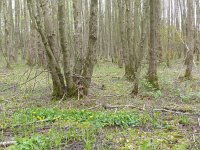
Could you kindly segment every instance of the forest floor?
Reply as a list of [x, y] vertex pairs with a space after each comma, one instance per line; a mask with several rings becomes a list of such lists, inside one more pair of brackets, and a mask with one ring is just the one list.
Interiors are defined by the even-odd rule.
[[195, 67], [193, 73], [193, 78], [190, 80], [181, 81], [177, 78], [184, 73], [184, 68], [181, 61], [173, 63], [172, 67], [168, 68], [164, 65], [160, 65], [159, 70], [158, 69], [160, 90], [152, 92], [151, 87], [145, 79], [145, 68], [140, 80], [140, 92], [138, 96], [133, 98], [131, 96], [132, 83], [127, 81], [124, 77], [124, 69], [121, 69], [109, 62], [100, 63], [96, 65], [89, 96], [79, 100], [76, 98], [65, 100], [55, 101], [51, 100], [51, 85], [48, 73], [39, 67], [35, 67], [31, 68], [21, 63], [14, 65], [12, 70], [8, 70], [1, 66], [0, 75], [0, 149], [28, 150], [43, 149], [56, 149], [79, 150], [85, 149], [108, 150], [130, 150], [134, 149], [147, 150], [155, 150], [159, 149], [164, 150], [170, 149], [177, 150], [183, 150], [185, 149], [196, 150], [200, 149], [200, 66]]

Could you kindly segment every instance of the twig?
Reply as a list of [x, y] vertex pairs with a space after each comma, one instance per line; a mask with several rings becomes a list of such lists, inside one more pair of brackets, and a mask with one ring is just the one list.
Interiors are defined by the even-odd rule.
[[59, 104], [63, 101], [66, 95], [66, 93], [64, 93], [63, 97], [60, 99]]
[[116, 95], [112, 94], [114, 95], [104, 95], [104, 97], [122, 97], [127, 95]]
[[[34, 91], [37, 81], [37, 78], [35, 78], [35, 81], [33, 86], [32, 91]], [[38, 70], [36, 70], [35, 75], [36, 76], [38, 72]]]
[[0, 147], [7, 147], [13, 145], [17, 143], [16, 141], [7, 141], [5, 142], [0, 142]]
[[144, 104], [142, 109], [145, 110], [146, 110], [146, 105]]
[[78, 102], [80, 99], [80, 91], [78, 87]]
[[15, 84], [15, 85], [5, 89], [1, 91], [0, 92], [4, 92], [10, 89], [15, 88], [19, 86], [21, 86], [33, 80], [39, 76], [43, 73], [47, 71], [43, 71], [39, 73], [39, 74], [28, 80], [27, 81], [20, 84]]
[[196, 139], [195, 134], [192, 135], [193, 139], [194, 144], [196, 141]]

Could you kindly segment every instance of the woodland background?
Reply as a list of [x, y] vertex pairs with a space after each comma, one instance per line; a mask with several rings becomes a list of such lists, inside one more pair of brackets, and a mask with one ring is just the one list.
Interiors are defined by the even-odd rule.
[[0, 148], [7, 149], [97, 149], [182, 149], [200, 149], [200, 69], [199, 63], [200, 59], [200, 0], [56, 0], [0, 0], [0, 131]]

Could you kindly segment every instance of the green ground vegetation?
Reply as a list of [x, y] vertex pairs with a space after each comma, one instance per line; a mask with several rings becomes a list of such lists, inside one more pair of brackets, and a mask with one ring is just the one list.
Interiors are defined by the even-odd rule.
[[160, 90], [152, 90], [151, 86], [145, 78], [146, 71], [144, 68], [140, 80], [140, 90], [139, 95], [133, 98], [130, 94], [132, 87], [132, 83], [127, 81], [124, 77], [124, 70], [119, 68], [110, 62], [100, 62], [96, 65], [90, 90], [90, 94], [82, 99], [74, 98], [63, 100], [55, 101], [51, 99], [51, 83], [49, 74], [41, 67], [36, 66], [31, 68], [21, 63], [13, 65], [11, 70], [7, 70], [2, 66], [0, 70], [0, 142], [9, 141], [15, 141], [14, 145], [5, 147], [1, 146], [0, 149], [26, 150], [67, 149], [83, 149], [90, 150], [94, 149], [101, 150], [133, 150], [135, 149], [148, 150], [166, 149], [179, 150], [189, 149], [194, 150], [200, 148], [200, 122], [198, 121], [200, 113], [200, 71], [196, 67], [193, 72], [193, 79], [186, 81], [182, 81], [178, 80], [179, 74], [184, 72], [184, 68], [181, 61], [176, 61], [172, 68], [167, 68], [164, 64], [159, 66], [159, 80]]

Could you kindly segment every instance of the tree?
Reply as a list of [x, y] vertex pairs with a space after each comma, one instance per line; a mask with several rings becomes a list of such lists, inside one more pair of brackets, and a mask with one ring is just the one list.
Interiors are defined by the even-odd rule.
[[157, 24], [159, 20], [156, 19], [156, 15], [158, 8], [157, 10], [159, 0], [150, 0], [150, 30], [149, 47], [149, 63], [148, 74], [148, 78], [147, 76], [149, 83], [154, 87], [152, 88], [158, 89], [159, 87], [158, 83], [157, 70], [157, 42], [159, 37], [156, 34]]
[[81, 12], [81, 4], [79, 0], [74, 0], [73, 3], [73, 9], [74, 23], [74, 27], [75, 29], [74, 34], [74, 38], [75, 52], [76, 52], [75, 56], [75, 60], [74, 64], [75, 63], [73, 68], [74, 80], [75, 83], [78, 83], [80, 80], [78, 76], [81, 75], [83, 68], [83, 60], [84, 62], [83, 53], [82, 33], [83, 31], [82, 27]]
[[193, 25], [194, 27], [192, 18], [193, 12], [193, 2], [191, 0], [187, 0], [187, 11], [188, 9], [187, 16], [187, 25], [186, 23], [187, 31], [187, 35], [186, 40], [187, 46], [186, 44], [187, 48], [187, 52], [186, 63], [187, 67], [185, 73], [185, 78], [190, 78], [192, 74], [191, 75], [193, 66], [194, 55], [193, 57], [194, 50], [194, 46], [193, 31]]
[[58, 15], [59, 29], [60, 39], [61, 49], [63, 56], [63, 64], [64, 74], [66, 85], [67, 95], [70, 96], [74, 95], [76, 90], [76, 89], [75, 85], [73, 81], [72, 74], [70, 67], [70, 52], [67, 45], [68, 43], [66, 37], [67, 33], [66, 28], [66, 21], [65, 0], [59, 0], [58, 3]]
[[[54, 52], [54, 45], [53, 45], [55, 41], [52, 41], [56, 39], [54, 39], [54, 35], [52, 25], [50, 22], [51, 17], [49, 13], [50, 11], [48, 7], [48, 1], [42, 0], [40, 2], [41, 9], [39, 6], [39, 3], [37, 3], [37, 7], [38, 15], [35, 15], [34, 8], [35, 7], [36, 7], [32, 0], [27, 0], [28, 7], [31, 18], [34, 24], [35, 23], [36, 23], [35, 26], [40, 35], [46, 51], [47, 58], [49, 71], [51, 75], [53, 84], [53, 97], [58, 98], [62, 98], [65, 92], [65, 87], [64, 78], [61, 72], [61, 69], [59, 64], [55, 57]], [[44, 16], [44, 24], [42, 24], [42, 12]]]
[[90, 6], [90, 12], [89, 29], [89, 37], [87, 51], [86, 58], [84, 63], [82, 76], [84, 77], [83, 86], [83, 91], [84, 95], [86, 95], [88, 94], [88, 90], [91, 83], [92, 74], [93, 74], [94, 65], [96, 61], [96, 57], [97, 39], [97, 20], [98, 4], [98, 0], [92, 0]]
[[138, 48], [139, 46], [137, 53], [137, 58], [139, 58], [135, 60], [135, 68], [136, 66], [135, 78], [133, 84], [134, 82], [132, 93], [133, 96], [137, 95], [139, 91], [139, 80], [141, 69], [142, 61], [144, 57], [145, 53], [145, 49], [148, 41], [148, 26], [147, 26], [149, 21], [148, 16], [149, 12], [148, 5], [148, 0], [144, 0], [143, 3], [143, 11], [142, 9], [143, 14], [141, 16], [141, 29], [139, 45]]

